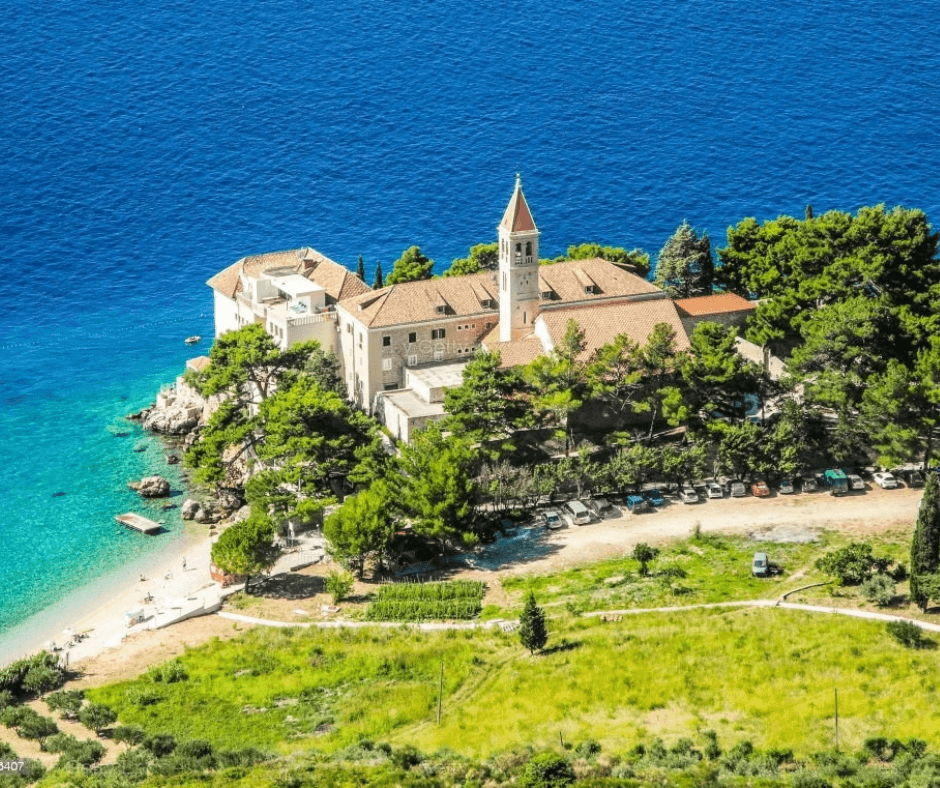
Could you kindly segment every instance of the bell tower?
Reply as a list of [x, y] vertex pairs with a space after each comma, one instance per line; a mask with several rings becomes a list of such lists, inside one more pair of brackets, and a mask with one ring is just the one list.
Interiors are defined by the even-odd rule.
[[499, 252], [499, 341], [504, 342], [522, 338], [529, 334], [539, 311], [538, 275], [539, 271], [539, 234], [522, 191], [521, 176], [517, 173], [514, 191], [498, 228]]

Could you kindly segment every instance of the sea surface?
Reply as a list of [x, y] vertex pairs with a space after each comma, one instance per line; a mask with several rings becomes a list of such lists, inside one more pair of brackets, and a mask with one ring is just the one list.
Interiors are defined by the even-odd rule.
[[[492, 241], [518, 171], [539, 229], [543, 256], [559, 255], [570, 243], [594, 241], [656, 252], [684, 219], [721, 245], [726, 228], [747, 216], [801, 215], [809, 202], [817, 213], [880, 203], [922, 208], [935, 223], [940, 215], [936, 36], [917, 5], [883, 0], [743, 4], [729, 0], [474, 2], [351, 2], [139, 0], [133, 3], [0, 1], [0, 649], [43, 619], [74, 614], [81, 593], [126, 579], [187, 536], [175, 510], [146, 509], [125, 484], [150, 472], [169, 473], [180, 493], [179, 470], [166, 466], [161, 445], [124, 419], [182, 371], [186, 358], [209, 350], [213, 301], [204, 280], [244, 255], [310, 245], [352, 269], [361, 254], [370, 273], [379, 260], [385, 271], [406, 246], [417, 244], [443, 268], [475, 243]], [[112, 517], [132, 508], [166, 521], [167, 532], [154, 540], [119, 529]], [[182, 344], [193, 333], [207, 338], [197, 350]]]

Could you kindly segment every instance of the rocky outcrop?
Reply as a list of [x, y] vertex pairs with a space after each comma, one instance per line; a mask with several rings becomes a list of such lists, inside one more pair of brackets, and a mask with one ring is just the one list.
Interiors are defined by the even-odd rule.
[[167, 480], [159, 476], [145, 477], [138, 482], [131, 482], [129, 486], [137, 491], [142, 497], [149, 498], [159, 498], [169, 496], [170, 490], [170, 485]]
[[153, 432], [169, 435], [185, 435], [191, 432], [199, 423], [202, 413], [202, 407], [180, 405], [173, 405], [163, 408], [154, 408], [143, 420], [144, 428]]
[[188, 499], [183, 503], [180, 514], [183, 520], [194, 520], [198, 512], [202, 511], [202, 505], [197, 501], [193, 499]]
[[203, 504], [193, 499], [187, 499], [184, 503], [181, 509], [181, 517], [185, 520], [192, 520], [201, 524], [210, 524], [218, 522], [219, 518], [214, 506], [211, 504]]

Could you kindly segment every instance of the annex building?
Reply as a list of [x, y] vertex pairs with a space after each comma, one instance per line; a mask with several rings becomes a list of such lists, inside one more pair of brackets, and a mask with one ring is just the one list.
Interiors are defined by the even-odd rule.
[[461, 383], [463, 367], [477, 349], [499, 350], [504, 366], [522, 365], [551, 350], [562, 337], [569, 320], [574, 319], [585, 332], [586, 356], [621, 333], [642, 344], [657, 323], [667, 323], [676, 333], [677, 347], [688, 348], [688, 335], [702, 319], [739, 325], [755, 306], [739, 296], [728, 294], [673, 300], [630, 267], [595, 258], [539, 266], [539, 233], [518, 178], [498, 229], [498, 270], [404, 283], [373, 290], [349, 270], [308, 247], [242, 258], [207, 281], [214, 292], [215, 336], [259, 322], [282, 348], [314, 338], [338, 356], [351, 401], [380, 419], [399, 439], [408, 440], [412, 431], [444, 416], [443, 391]]

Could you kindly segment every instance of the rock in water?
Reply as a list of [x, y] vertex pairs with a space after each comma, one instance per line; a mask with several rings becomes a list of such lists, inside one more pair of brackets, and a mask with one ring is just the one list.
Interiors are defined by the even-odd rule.
[[200, 503], [193, 499], [187, 499], [183, 504], [181, 508], [181, 517], [185, 520], [195, 520], [202, 511], [202, 507]]
[[181, 435], [188, 434], [197, 426], [201, 412], [199, 408], [174, 406], [166, 409], [156, 409], [150, 412], [144, 419], [143, 424], [144, 428], [153, 432], [172, 435]]
[[142, 497], [149, 498], [154, 498], [167, 497], [170, 492], [170, 485], [168, 481], [159, 476], [152, 476], [141, 479], [137, 486], [137, 490]]

